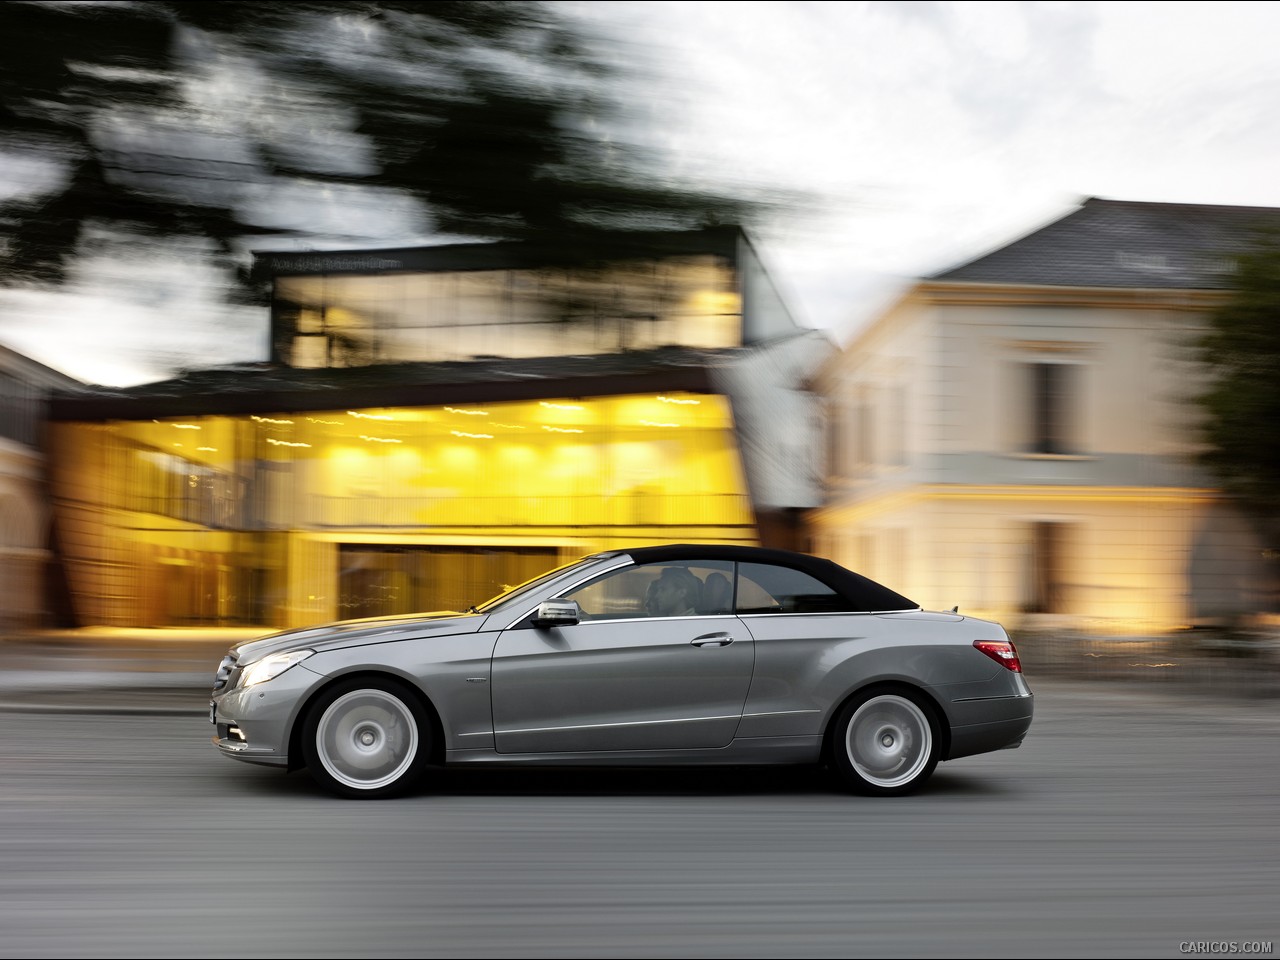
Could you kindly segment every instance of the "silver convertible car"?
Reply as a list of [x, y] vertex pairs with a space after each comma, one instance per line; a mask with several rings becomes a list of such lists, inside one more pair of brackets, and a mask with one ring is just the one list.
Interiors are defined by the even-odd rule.
[[927, 612], [893, 591], [824, 559], [782, 551], [733, 546], [671, 545], [596, 554], [525, 583], [469, 611], [350, 621], [282, 633], [234, 646], [217, 669], [210, 711], [218, 752], [234, 759], [295, 769], [305, 766], [319, 782], [340, 795], [369, 799], [402, 792], [433, 765], [512, 763], [626, 765], [827, 763], [849, 789], [873, 795], [904, 794], [924, 784], [938, 762], [1020, 745], [1032, 720], [1032, 699], [1013, 645], [1000, 625], [951, 613]]

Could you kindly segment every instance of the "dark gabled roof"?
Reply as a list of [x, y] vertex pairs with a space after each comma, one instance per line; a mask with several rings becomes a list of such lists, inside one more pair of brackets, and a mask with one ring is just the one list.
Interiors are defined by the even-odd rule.
[[1139, 288], [1214, 289], [1229, 286], [1233, 268], [1232, 257], [1250, 246], [1260, 230], [1280, 230], [1280, 208], [1137, 202], [1089, 198], [1072, 213], [990, 253], [927, 278], [931, 280], [984, 283]]
[[701, 560], [718, 560], [767, 564], [788, 567], [806, 572], [835, 590], [848, 601], [849, 609], [858, 612], [886, 612], [918, 609], [919, 605], [886, 587], [824, 558], [782, 550], [731, 545], [670, 544], [611, 551], [617, 555], [626, 555], [638, 564]]
[[671, 347], [617, 354], [523, 359], [494, 359], [451, 362], [390, 364], [343, 368], [298, 369], [265, 364], [192, 371], [174, 379], [127, 388], [94, 387], [77, 393], [54, 396], [49, 418], [64, 421], [125, 420], [228, 414], [296, 413], [339, 409], [622, 395], [652, 391], [713, 392], [709, 368], [728, 361], [741, 350], [707, 350]]
[[696, 230], [611, 233], [548, 241], [474, 242], [416, 247], [321, 251], [259, 251], [254, 254], [254, 274], [260, 278], [344, 273], [355, 274], [520, 269], [573, 265], [603, 260], [711, 254], [737, 263], [738, 245], [745, 235], [739, 226], [718, 226]]

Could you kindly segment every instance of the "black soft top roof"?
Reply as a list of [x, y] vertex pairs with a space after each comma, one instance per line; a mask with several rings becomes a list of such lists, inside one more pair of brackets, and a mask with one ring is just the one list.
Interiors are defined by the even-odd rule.
[[853, 610], [868, 611], [895, 611], [919, 609], [919, 604], [872, 580], [848, 570], [829, 560], [791, 551], [743, 546], [695, 544], [672, 544], [611, 551], [613, 555], [628, 555], [637, 563], [656, 563], [685, 560], [719, 560], [771, 564], [792, 568], [806, 572], [841, 594]]

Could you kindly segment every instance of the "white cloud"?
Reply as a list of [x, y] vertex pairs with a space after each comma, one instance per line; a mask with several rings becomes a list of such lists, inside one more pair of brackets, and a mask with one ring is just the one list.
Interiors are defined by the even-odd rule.
[[575, 3], [568, 6], [619, 32], [663, 45], [668, 85], [649, 91], [648, 115], [682, 176], [782, 183], [822, 195], [822, 217], [764, 229], [765, 251], [811, 321], [837, 327], [866, 312], [867, 291], [968, 258], [1069, 208], [1082, 195], [1165, 201], [1280, 205], [1273, 160], [1280, 147], [1280, 60], [1273, 56], [1280, 6], [1248, 3], [855, 3]]
[[225, 306], [226, 278], [209, 265], [199, 249], [171, 249], [166, 253], [154, 249], [134, 262], [104, 257], [82, 261], [68, 287], [58, 290], [19, 287], [0, 289], [0, 340], [20, 351], [79, 378], [108, 385], [124, 385], [161, 378], [177, 367], [211, 365], [266, 357], [266, 312], [259, 308]]

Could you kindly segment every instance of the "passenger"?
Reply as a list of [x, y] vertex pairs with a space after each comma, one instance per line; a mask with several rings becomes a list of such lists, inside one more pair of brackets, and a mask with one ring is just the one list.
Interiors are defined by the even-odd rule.
[[731, 612], [732, 596], [732, 586], [729, 580], [723, 573], [713, 572], [707, 575], [703, 588], [702, 594], [703, 598], [702, 611], [707, 614], [726, 614]]

